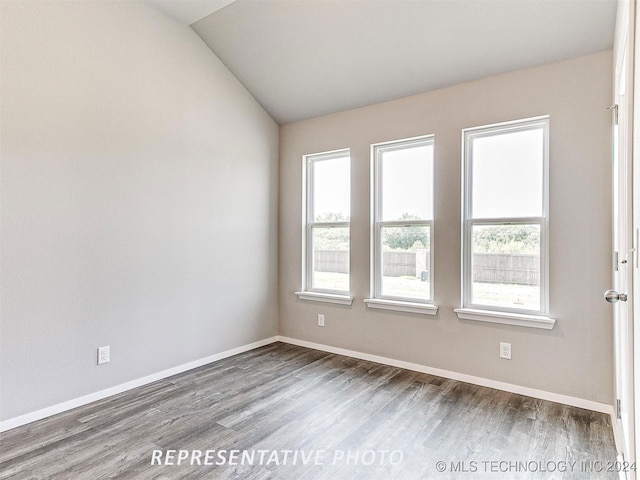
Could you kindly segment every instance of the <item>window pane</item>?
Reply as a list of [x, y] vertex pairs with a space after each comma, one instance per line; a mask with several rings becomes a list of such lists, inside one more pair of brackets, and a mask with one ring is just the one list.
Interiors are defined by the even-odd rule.
[[312, 228], [313, 262], [313, 267], [311, 283], [314, 289], [330, 290], [349, 291], [349, 227], [333, 227], [331, 228], [319, 227]]
[[313, 201], [314, 221], [318, 222], [327, 221], [333, 222], [338, 221], [348, 221], [350, 217], [350, 157], [347, 156], [328, 160], [320, 160], [314, 161], [313, 168], [313, 177], [314, 181], [313, 190]]
[[542, 127], [530, 130], [503, 133], [473, 139], [472, 152], [472, 218], [539, 217], [543, 215], [543, 194], [544, 132]]
[[486, 305], [529, 310], [540, 310], [540, 224], [519, 224], [517, 225], [473, 225], [472, 233], [472, 303], [478, 305]]
[[382, 226], [381, 230], [382, 250], [382, 278], [381, 293], [384, 296], [410, 298], [425, 300], [430, 300], [430, 226]]
[[413, 219], [431, 220], [433, 216], [433, 144], [383, 151], [381, 160], [382, 214], [382, 221]]

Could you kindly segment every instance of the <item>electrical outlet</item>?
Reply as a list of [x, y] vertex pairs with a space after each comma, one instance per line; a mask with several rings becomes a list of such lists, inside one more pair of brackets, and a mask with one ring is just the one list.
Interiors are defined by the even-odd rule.
[[110, 361], [110, 346], [104, 346], [98, 348], [97, 363], [99, 365], [103, 364], [111, 362]]
[[511, 360], [511, 345], [510, 343], [500, 342], [500, 358], [507, 359]]
[[321, 314], [318, 314], [317, 319], [317, 323], [319, 327], [324, 327], [325, 325], [325, 316]]

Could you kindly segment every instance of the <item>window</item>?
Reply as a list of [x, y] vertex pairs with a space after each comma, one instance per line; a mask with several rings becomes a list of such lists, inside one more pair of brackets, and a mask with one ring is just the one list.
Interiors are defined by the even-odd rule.
[[433, 304], [433, 250], [432, 246], [434, 210], [433, 197], [434, 144], [433, 135], [417, 138], [372, 145], [372, 222], [373, 226], [372, 241], [372, 298], [364, 301], [371, 307], [404, 310], [413, 312], [434, 314], [437, 310]]
[[303, 156], [305, 177], [304, 212], [303, 286], [303, 292], [296, 292], [300, 298], [308, 300], [321, 300], [339, 303], [352, 303], [349, 296], [350, 285], [350, 152], [349, 149]]
[[[473, 309], [516, 314], [512, 318], [520, 318], [524, 315], [545, 316], [548, 310], [548, 212], [548, 116], [534, 119], [463, 130], [464, 141], [463, 260], [463, 308], [455, 311], [464, 314], [466, 309]], [[494, 315], [490, 321], [497, 321]]]

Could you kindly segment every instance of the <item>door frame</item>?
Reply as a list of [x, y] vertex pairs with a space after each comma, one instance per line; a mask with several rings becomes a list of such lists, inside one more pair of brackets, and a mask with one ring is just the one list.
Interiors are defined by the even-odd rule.
[[[612, 420], [620, 459], [633, 464], [637, 458], [636, 432], [640, 431], [636, 413], [640, 396], [635, 388], [640, 385], [637, 377], [640, 372], [634, 354], [640, 339], [635, 337], [640, 330], [633, 327], [640, 322], [640, 312], [635, 311], [633, 301], [640, 286], [640, 262], [637, 241], [640, 234], [639, 226], [640, 198], [636, 198], [640, 192], [640, 168], [635, 168], [639, 160], [635, 158], [633, 146], [640, 133], [635, 126], [640, 124], [634, 117], [640, 108], [634, 108], [635, 74], [635, 55], [640, 49], [635, 48], [635, 33], [636, 23], [635, 0], [619, 0], [618, 4], [614, 44], [613, 109], [613, 189], [613, 211], [614, 289], [627, 295], [626, 302], [618, 302], [614, 307], [614, 391], [616, 400]], [[626, 473], [626, 479], [636, 479], [636, 472], [630, 469]]]

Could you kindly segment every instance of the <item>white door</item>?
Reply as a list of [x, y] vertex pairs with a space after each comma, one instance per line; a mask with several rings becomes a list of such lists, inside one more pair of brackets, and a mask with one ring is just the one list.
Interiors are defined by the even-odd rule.
[[[626, 462], [635, 462], [634, 387], [633, 349], [634, 343], [633, 318], [633, 278], [639, 265], [633, 243], [633, 176], [632, 167], [633, 123], [633, 61], [634, 1], [621, 0], [618, 5], [618, 13], [614, 51], [615, 73], [614, 79], [613, 138], [613, 247], [614, 251], [613, 270], [613, 290], [608, 291], [605, 296], [609, 302], [614, 303], [614, 336], [616, 415], [614, 428], [617, 434], [618, 447]], [[627, 478], [635, 478], [634, 470], [628, 470]]]

